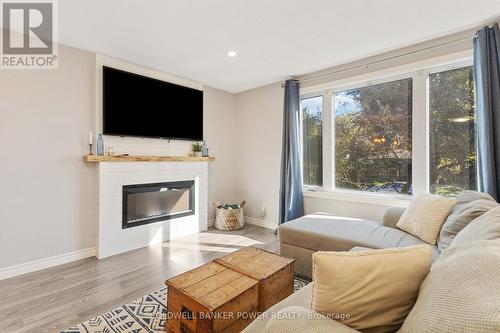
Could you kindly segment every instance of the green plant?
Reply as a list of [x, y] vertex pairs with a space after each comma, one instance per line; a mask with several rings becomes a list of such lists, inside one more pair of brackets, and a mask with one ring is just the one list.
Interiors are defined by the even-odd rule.
[[201, 152], [202, 150], [202, 143], [197, 142], [192, 144], [192, 148], [193, 152]]

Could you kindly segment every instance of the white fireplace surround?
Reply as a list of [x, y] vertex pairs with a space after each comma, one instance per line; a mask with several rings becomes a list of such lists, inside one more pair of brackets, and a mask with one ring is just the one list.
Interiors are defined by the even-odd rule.
[[[207, 230], [208, 168], [207, 162], [100, 162], [98, 167], [99, 184], [98, 246], [97, 255], [99, 259], [154, 244]], [[195, 214], [192, 215], [130, 228], [122, 229], [122, 185], [157, 183], [184, 180], [195, 180]], [[192, 142], [185, 141], [149, 139], [125, 137], [105, 136], [104, 141], [106, 146], [113, 146], [115, 154], [154, 155], [187, 156], [191, 149]], [[204, 86], [200, 83], [160, 72], [101, 55], [96, 55], [96, 128], [98, 132], [102, 132], [102, 69], [104, 65], [134, 73], [201, 90]]]
[[[207, 230], [207, 162], [127, 162], [123, 163], [109, 162], [100, 162], [99, 167], [99, 210], [98, 233], [98, 248], [97, 255], [99, 259], [155, 244]], [[186, 180], [195, 180], [195, 214], [126, 229], [122, 229], [122, 186], [127, 185], [157, 183]]]

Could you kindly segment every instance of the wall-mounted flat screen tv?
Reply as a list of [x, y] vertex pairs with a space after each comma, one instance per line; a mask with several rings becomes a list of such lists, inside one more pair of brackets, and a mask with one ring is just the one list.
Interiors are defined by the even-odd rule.
[[159, 138], [203, 141], [203, 91], [144, 76], [108, 67], [103, 66], [103, 134], [108, 135]]

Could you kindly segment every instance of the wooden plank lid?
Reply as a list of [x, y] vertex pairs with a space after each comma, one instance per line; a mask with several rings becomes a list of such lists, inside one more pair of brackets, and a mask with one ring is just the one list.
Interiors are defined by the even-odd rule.
[[232, 269], [240, 273], [251, 277], [260, 281], [261, 280], [266, 278], [279, 271], [295, 261], [293, 259], [285, 258], [273, 253], [252, 246], [237, 251], [220, 258], [213, 260], [217, 263]]
[[215, 262], [214, 261], [177, 276], [166, 281], [168, 288], [174, 288], [187, 295], [210, 310], [214, 310], [235, 298], [250, 288], [258, 284], [258, 281], [254, 279]]

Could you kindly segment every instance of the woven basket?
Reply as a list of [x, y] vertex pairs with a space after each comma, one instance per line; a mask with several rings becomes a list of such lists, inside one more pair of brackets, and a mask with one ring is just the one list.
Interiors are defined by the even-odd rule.
[[232, 209], [230, 208], [225, 208], [219, 203], [215, 203], [213, 204], [215, 208], [216, 212], [215, 228], [219, 230], [231, 231], [240, 229], [244, 227], [244, 221], [243, 208], [245, 204], [244, 200], [239, 206], [241, 207]]

